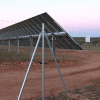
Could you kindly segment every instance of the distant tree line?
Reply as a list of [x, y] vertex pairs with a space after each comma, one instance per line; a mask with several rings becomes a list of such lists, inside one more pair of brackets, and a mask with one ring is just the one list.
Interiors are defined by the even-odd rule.
[[[90, 45], [96, 45], [94, 46], [100, 45], [100, 38], [96, 37], [91, 37], [90, 40], [91, 41], [86, 43]], [[73, 37], [73, 39], [81, 45], [83, 45], [87, 42], [85, 42], [85, 37]]]

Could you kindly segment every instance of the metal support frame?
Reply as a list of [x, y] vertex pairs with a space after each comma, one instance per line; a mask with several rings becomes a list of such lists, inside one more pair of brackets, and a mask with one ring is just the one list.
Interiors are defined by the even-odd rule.
[[8, 39], [8, 52], [10, 52], [10, 39]]
[[28, 75], [33, 61], [35, 55], [39, 42], [41, 38], [42, 35], [42, 100], [44, 100], [45, 90], [45, 74], [44, 61], [44, 36], [45, 36], [48, 44], [51, 51], [51, 53], [55, 62], [57, 68], [60, 76], [63, 84], [66, 92], [67, 94], [68, 95], [69, 95], [64, 81], [61, 73], [57, 62], [52, 48], [49, 40], [47, 35], [44, 31], [44, 23], [42, 23], [42, 33], [40, 33], [40, 34], [37, 41], [35, 48], [30, 61], [26, 74], [21, 88], [19, 95], [17, 100], [20, 100], [20, 98], [22, 94], [22, 92], [24, 88]]
[[17, 38], [17, 54], [19, 54], [19, 38]]
[[33, 39], [31, 35], [30, 37], [30, 57], [32, 57], [33, 49]]

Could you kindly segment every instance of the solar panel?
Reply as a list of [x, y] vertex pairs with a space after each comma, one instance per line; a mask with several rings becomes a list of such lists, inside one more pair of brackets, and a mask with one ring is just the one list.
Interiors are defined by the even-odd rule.
[[[83, 50], [79, 44], [74, 40], [73, 39], [58, 23], [47, 13], [45, 13], [47, 12], [43, 13], [34, 17], [28, 19], [15, 24], [7, 27], [0, 30], [0, 40], [2, 39], [6, 39], [10, 38], [9, 39], [18, 37], [22, 38], [20, 37], [25, 37], [33, 35], [38, 35], [42, 30], [42, 23], [46, 24], [45, 25], [45, 31], [48, 35], [48, 33], [56, 34], [56, 37], [58, 33], [65, 33], [66, 35], [65, 39], [66, 39], [65, 41], [68, 48], [66, 49], [76, 49]], [[57, 38], [60, 39], [60, 37]], [[62, 41], [64, 40], [59, 40]]]

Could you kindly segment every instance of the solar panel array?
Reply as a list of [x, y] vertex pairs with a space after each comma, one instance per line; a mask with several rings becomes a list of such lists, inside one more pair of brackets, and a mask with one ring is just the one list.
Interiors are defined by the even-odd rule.
[[[45, 32], [50, 35], [51, 32], [51, 36], [53, 34], [55, 34], [56, 39], [55, 43], [61, 46], [56, 47], [58, 46], [55, 47], [60, 48], [60, 47], [65, 48], [66, 47], [66, 49], [74, 49], [83, 50], [79, 44], [74, 40], [73, 39], [58, 23], [48, 14], [47, 13], [43, 13], [41, 14], [26, 20], [20, 22], [5, 28], [1, 29], [0, 32], [0, 40], [5, 39], [3, 40], [13, 39], [20, 38], [21, 40], [24, 39], [24, 41], [26, 37], [30, 37], [31, 36], [36, 37], [37, 40], [36, 34], [38, 36], [42, 30], [42, 23], [46, 24], [45, 25]], [[65, 46], [63, 47], [62, 47], [63, 43]], [[36, 42], [36, 40], [32, 41], [35, 42]], [[61, 34], [63, 33], [66, 35]], [[51, 39], [50, 37], [49, 39]], [[63, 42], [64, 40], [64, 43]]]

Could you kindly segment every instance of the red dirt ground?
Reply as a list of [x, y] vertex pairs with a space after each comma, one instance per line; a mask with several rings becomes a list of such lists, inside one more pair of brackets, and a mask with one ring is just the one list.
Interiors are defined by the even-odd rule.
[[[67, 50], [69, 51], [63, 51], [63, 55], [64, 54], [69, 56], [68, 60], [62, 60], [58, 61], [58, 64], [60, 68], [61, 72], [67, 88], [68, 90], [72, 90], [76, 88], [81, 88], [87, 85], [91, 85], [95, 83], [100, 82], [100, 52], [88, 51], [89, 50], [79, 51], [71, 51]], [[0, 65], [0, 100], [17, 100], [22, 84], [23, 81], [28, 67], [29, 62], [22, 62], [19, 61], [15, 62], [2, 62]], [[41, 97], [42, 95], [42, 65], [38, 63], [34, 62], [33, 63], [31, 68], [26, 82], [25, 87], [22, 94], [21, 99], [22, 100], [26, 98], [32, 97], [34, 98]], [[45, 96], [51, 96], [51, 95], [55, 96], [60, 92], [65, 91], [62, 83], [58, 72], [54, 62], [52, 61], [46, 61], [47, 63], [45, 66]], [[62, 55], [60, 51], [56, 53], [60, 53]]]

